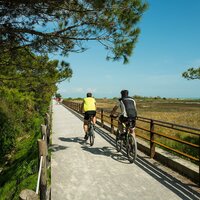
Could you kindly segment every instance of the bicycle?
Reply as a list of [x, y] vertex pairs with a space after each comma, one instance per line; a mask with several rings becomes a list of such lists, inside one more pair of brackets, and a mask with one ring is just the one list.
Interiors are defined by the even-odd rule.
[[87, 140], [89, 137], [90, 145], [91, 146], [93, 146], [94, 142], [95, 135], [94, 131], [93, 116], [90, 116], [89, 120], [88, 121], [88, 134], [87, 132], [88, 136], [88, 137], [86, 140], [87, 142]]
[[122, 146], [125, 146], [126, 150], [127, 157], [130, 163], [132, 163], [136, 160], [137, 156], [137, 143], [135, 135], [133, 123], [134, 121], [130, 119], [128, 119], [128, 121], [124, 123], [122, 123], [123, 128], [123, 132], [121, 134], [118, 128], [116, 138], [116, 148], [118, 152], [120, 152], [122, 148]]

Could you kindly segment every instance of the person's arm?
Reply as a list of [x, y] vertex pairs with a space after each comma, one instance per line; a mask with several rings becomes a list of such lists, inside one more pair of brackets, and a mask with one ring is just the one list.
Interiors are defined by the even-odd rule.
[[95, 111], [97, 109], [96, 104], [96, 99], [94, 102], [95, 106]]
[[135, 100], [134, 99], [134, 104], [136, 112], [136, 117], [137, 115], [137, 108]]
[[111, 112], [111, 116], [113, 116], [116, 112], [118, 108], [118, 104], [117, 106], [116, 104]]

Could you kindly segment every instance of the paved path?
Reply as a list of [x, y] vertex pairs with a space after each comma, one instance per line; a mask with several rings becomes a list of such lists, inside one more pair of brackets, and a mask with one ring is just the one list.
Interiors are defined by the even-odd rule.
[[95, 142], [94, 146], [90, 148], [89, 144], [84, 144], [83, 136], [82, 123], [81, 117], [74, 114], [72, 112], [61, 105], [57, 105], [54, 101], [53, 106], [53, 123], [52, 146], [51, 173], [52, 171], [51, 196], [51, 200], [136, 200], [176, 200], [183, 199], [187, 200], [191, 199], [195, 200], [198, 199], [198, 193], [191, 190], [187, 185], [180, 182], [172, 176], [167, 174], [155, 166], [145, 160], [146, 155], [139, 156], [136, 163], [130, 164], [122, 153], [117, 153], [114, 146], [114, 141], [112, 137], [103, 130], [97, 127]]

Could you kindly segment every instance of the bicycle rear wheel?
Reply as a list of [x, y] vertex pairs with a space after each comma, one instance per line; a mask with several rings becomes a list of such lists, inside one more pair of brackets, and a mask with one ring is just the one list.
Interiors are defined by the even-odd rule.
[[122, 148], [122, 143], [123, 141], [119, 138], [120, 134], [118, 129], [117, 131], [116, 138], [116, 148], [117, 152], [120, 152]]
[[93, 146], [94, 142], [94, 128], [91, 124], [89, 132], [89, 134], [90, 146]]
[[137, 144], [136, 140], [135, 135], [128, 134], [128, 138], [127, 149], [127, 156], [130, 163], [132, 163], [136, 160], [137, 156]]

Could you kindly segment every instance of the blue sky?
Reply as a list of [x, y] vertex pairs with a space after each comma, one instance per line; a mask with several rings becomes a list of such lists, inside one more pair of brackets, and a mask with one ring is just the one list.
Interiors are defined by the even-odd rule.
[[200, 0], [149, 0], [149, 9], [146, 11], [138, 25], [141, 29], [141, 33], [133, 53], [130, 59], [129, 64], [123, 65], [122, 61], [118, 62], [106, 61], [106, 57], [107, 53], [105, 49], [96, 42], [91, 42], [87, 43], [88, 50], [80, 54], [70, 54], [65, 60], [70, 63], [73, 72], [73, 76], [69, 81], [65, 81], [58, 85], [58, 92], [64, 97], [84, 97], [87, 92], [93, 92], [93, 95], [98, 98], [106, 97], [110, 98], [115, 97], [119, 97], [121, 89], [128, 89], [131, 96], [135, 95], [146, 96], [157, 96], [171, 98], [200, 98], [200, 80], [195, 80], [189, 81], [181, 77], [182, 72], [191, 67], [200, 67]]

